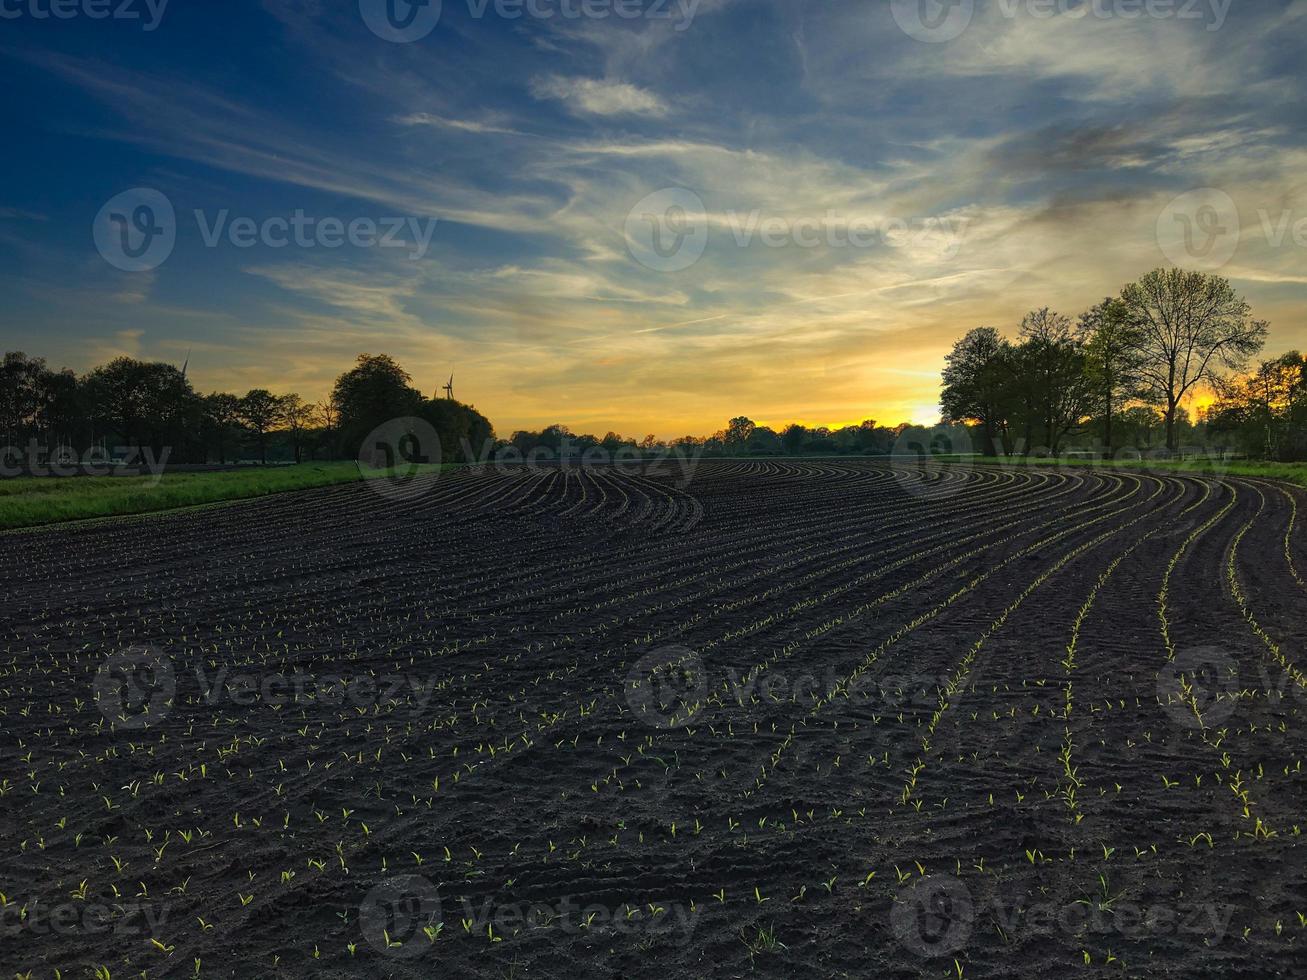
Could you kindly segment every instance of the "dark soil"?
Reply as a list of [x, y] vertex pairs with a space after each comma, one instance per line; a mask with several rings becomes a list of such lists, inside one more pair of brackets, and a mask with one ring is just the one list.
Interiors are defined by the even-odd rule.
[[143, 977], [815, 977], [1307, 977], [1307, 861], [1299, 831], [1306, 818], [1307, 535], [1302, 489], [1245, 479], [1030, 467], [898, 471], [875, 462], [737, 461], [678, 468], [467, 472], [405, 487], [351, 485], [190, 512], [5, 536], [0, 579], [0, 975]]

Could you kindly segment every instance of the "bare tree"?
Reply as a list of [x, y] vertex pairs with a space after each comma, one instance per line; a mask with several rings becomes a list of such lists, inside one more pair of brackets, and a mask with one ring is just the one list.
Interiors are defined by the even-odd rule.
[[1136, 345], [1140, 356], [1139, 376], [1145, 397], [1164, 407], [1167, 450], [1176, 450], [1176, 414], [1182, 400], [1199, 385], [1213, 383], [1219, 368], [1238, 369], [1263, 348], [1269, 328], [1266, 322], [1250, 320], [1251, 306], [1235, 293], [1227, 279], [1198, 272], [1159, 268], [1124, 288], [1121, 298], [1128, 326], [1137, 333]]
[[328, 458], [333, 458], [338, 448], [335, 444], [338, 415], [337, 405], [333, 398], [329, 397], [319, 402], [316, 406], [322, 429], [322, 441], [326, 444]]
[[307, 433], [320, 421], [317, 405], [304, 401], [298, 394], [292, 393], [281, 397], [280, 411], [281, 419], [290, 433], [295, 463], [301, 463], [303, 449]]

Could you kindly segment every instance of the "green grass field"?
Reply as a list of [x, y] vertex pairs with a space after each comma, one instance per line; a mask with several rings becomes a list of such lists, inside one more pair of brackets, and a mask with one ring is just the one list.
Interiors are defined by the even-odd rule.
[[133, 515], [257, 497], [277, 493], [355, 482], [365, 478], [355, 462], [330, 462], [212, 472], [166, 474], [161, 477], [54, 477], [0, 479], [0, 530], [39, 526], [75, 520]]

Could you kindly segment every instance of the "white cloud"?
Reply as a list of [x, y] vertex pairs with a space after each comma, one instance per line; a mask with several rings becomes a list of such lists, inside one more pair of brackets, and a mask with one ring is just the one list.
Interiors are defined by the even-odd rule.
[[563, 102], [572, 113], [608, 116], [624, 115], [663, 116], [668, 112], [667, 104], [655, 94], [627, 83], [614, 81], [584, 78], [567, 78], [556, 75], [536, 77], [531, 84], [531, 93], [538, 99], [552, 99]]

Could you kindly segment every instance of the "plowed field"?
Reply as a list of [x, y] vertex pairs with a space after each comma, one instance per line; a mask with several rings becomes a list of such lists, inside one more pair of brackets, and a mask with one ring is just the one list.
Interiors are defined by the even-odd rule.
[[0, 565], [0, 974], [113, 977], [819, 977], [1302, 976], [1307, 958], [1307, 862], [1299, 829], [1306, 820], [1307, 513], [1302, 490], [1267, 482], [1107, 470], [961, 467], [925, 471], [868, 462], [722, 462], [696, 468], [483, 471], [443, 476], [391, 496], [360, 484], [189, 512], [6, 535]]

